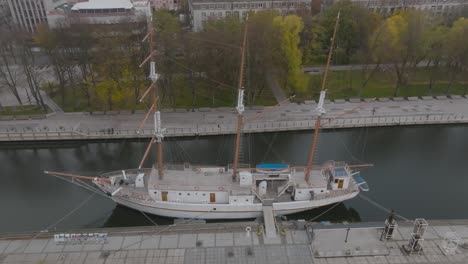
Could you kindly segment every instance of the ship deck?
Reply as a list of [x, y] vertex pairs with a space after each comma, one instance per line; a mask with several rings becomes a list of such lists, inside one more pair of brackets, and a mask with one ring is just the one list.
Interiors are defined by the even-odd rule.
[[[158, 189], [166, 189], [211, 191], [220, 190], [226, 190], [238, 193], [250, 193], [251, 186], [240, 186], [239, 180], [233, 182], [231, 172], [199, 172], [195, 169], [164, 169], [164, 176], [161, 180], [157, 175], [157, 171], [150, 169], [143, 169], [139, 170], [135, 169], [133, 170], [125, 170], [127, 177], [133, 177], [140, 173], [145, 173], [145, 186], [152, 187]], [[321, 175], [320, 170], [312, 170], [308, 184], [304, 179], [304, 171], [297, 171], [291, 174], [291, 183], [297, 187], [304, 188], [310, 187], [323, 188], [327, 187], [327, 180]], [[102, 177], [121, 176], [123, 175], [122, 170], [108, 173], [102, 175]], [[254, 177], [259, 177], [267, 176], [267, 174], [259, 173], [252, 173]], [[276, 178], [267, 178], [272, 181], [279, 180], [284, 180], [287, 178], [281, 177]], [[153, 178], [149, 176], [153, 174]], [[282, 174], [286, 176], [288, 174]]]

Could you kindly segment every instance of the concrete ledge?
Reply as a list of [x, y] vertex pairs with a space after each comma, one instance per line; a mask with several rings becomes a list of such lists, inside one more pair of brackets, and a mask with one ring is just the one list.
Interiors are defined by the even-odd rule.
[[377, 98], [378, 101], [382, 102], [386, 102], [390, 101], [390, 99], [385, 97], [381, 98]]
[[15, 120], [29, 120], [29, 116], [15, 116], [15, 118], [14, 116]]
[[262, 106], [252, 106], [250, 107], [249, 108], [249, 109], [254, 110], [262, 110], [265, 108]]
[[43, 119], [47, 118], [46, 117], [45, 115], [31, 115], [30, 118], [34, 120]]
[[395, 101], [403, 101], [406, 100], [402, 97], [393, 97], [392, 100]]
[[305, 99], [304, 104], [314, 104], [317, 103], [313, 100], [306, 100]]
[[183, 113], [187, 112], [187, 109], [179, 108], [175, 109], [175, 112], [178, 113]]
[[120, 114], [128, 115], [133, 114], [133, 111], [131, 110], [123, 110], [119, 112], [121, 113]]
[[93, 115], [104, 115], [105, 113], [106, 112], [98, 111], [93, 111], [95, 112], [90, 112], [92, 116]]
[[[160, 111], [163, 113], [169, 113], [174, 112], [174, 109], [161, 109]], [[147, 112], [142, 112], [143, 114]]]
[[438, 100], [446, 100], [449, 98], [446, 96], [436, 96], [435, 98]]
[[9, 121], [9, 120], [13, 120], [15, 118], [12, 116], [0, 116], [0, 120]]
[[432, 96], [422, 96], [422, 98], [421, 96], [422, 100], [434, 100], [434, 97]]
[[450, 95], [450, 98], [453, 99], [463, 99], [463, 97], [459, 95]]
[[353, 103], [357, 103], [361, 102], [361, 99], [359, 98], [351, 98], [350, 97], [349, 102]]
[[415, 101], [419, 100], [419, 98], [414, 96], [412, 97], [408, 97], [407, 100], [410, 101]]
[[134, 113], [137, 114], [144, 114], [148, 111], [144, 110], [135, 110]]
[[115, 115], [119, 114], [119, 111], [106, 111], [105, 114], [108, 115]]
[[217, 110], [224, 111], [233, 111], [236, 109], [229, 107], [220, 107], [216, 109], [219, 109]]
[[335, 101], [334, 99], [335, 103], [343, 103], [347, 102], [343, 99], [335, 99]]
[[201, 112], [210, 112], [211, 110], [211, 108], [199, 108], [198, 111]]

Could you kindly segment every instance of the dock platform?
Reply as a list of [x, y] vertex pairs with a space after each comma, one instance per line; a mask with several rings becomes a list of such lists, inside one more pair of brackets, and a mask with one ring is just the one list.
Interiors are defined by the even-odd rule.
[[[456, 232], [464, 242], [468, 241], [468, 220], [456, 221], [430, 221], [424, 238], [423, 251], [419, 254], [408, 254], [400, 249], [407, 242], [412, 229], [412, 223], [400, 223], [393, 240], [383, 242], [379, 240], [383, 223], [331, 224], [321, 224], [317, 223], [309, 225], [293, 221], [279, 223], [282, 230], [275, 238], [269, 238], [262, 233], [257, 222], [242, 222], [209, 224], [191, 223], [178, 224], [170, 226], [100, 229], [96, 230], [77, 230], [68, 232], [104, 232], [108, 234], [106, 242], [98, 243], [57, 243], [52, 233], [4, 235], [0, 236], [0, 264], [25, 263], [64, 263], [88, 264], [103, 263], [129, 263], [198, 264], [202, 263], [221, 264], [225, 263], [280, 264], [312, 263], [317, 264], [342, 264], [439, 263], [462, 264], [468, 263], [468, 248], [463, 244], [451, 255], [444, 254], [440, 247], [447, 232]], [[245, 230], [250, 226], [251, 232]]]

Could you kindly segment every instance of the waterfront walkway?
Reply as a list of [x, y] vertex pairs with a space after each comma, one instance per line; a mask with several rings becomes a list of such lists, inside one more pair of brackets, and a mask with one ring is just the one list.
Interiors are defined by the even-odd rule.
[[[257, 230], [258, 223], [252, 222], [222, 223], [214, 224], [192, 224], [188, 223], [172, 226], [164, 226], [140, 228], [118, 228], [107, 230], [83, 230], [68, 233], [108, 232], [107, 242], [57, 242], [46, 233], [32, 239], [27, 237], [17, 238], [0, 237], [0, 264], [74, 263], [79, 264], [120, 263], [203, 264], [245, 263], [260, 264], [360, 264], [421, 263], [426, 264], [431, 263], [464, 264], [468, 263], [468, 250], [465, 245], [460, 245], [453, 254], [445, 254], [441, 248], [446, 232], [456, 232], [464, 243], [468, 237], [468, 221], [460, 220], [458, 221], [430, 221], [422, 244], [423, 252], [416, 254], [407, 254], [400, 248], [408, 242], [412, 228], [411, 223], [401, 223], [393, 239], [382, 243], [379, 239], [383, 223], [363, 223], [351, 225], [332, 225], [316, 224], [304, 229], [303, 225], [291, 222], [283, 223], [282, 232], [275, 238], [267, 238]], [[247, 226], [253, 229], [250, 233], [246, 231]]]
[[[438, 96], [436, 97], [379, 99], [365, 102], [355, 99], [327, 102], [326, 106], [327, 112], [323, 118], [322, 129], [332, 129], [362, 127], [395, 126], [437, 124], [468, 124], [468, 99], [460, 96]], [[147, 138], [152, 136], [152, 117], [148, 118], [147, 124], [139, 131], [136, 131], [145, 115], [143, 112], [132, 113], [128, 111], [112, 112], [76, 113], [67, 113], [57, 112], [46, 116], [14, 117], [0, 117], [0, 141], [66, 140], [91, 139], [100, 139]], [[162, 124], [166, 128], [165, 137], [234, 134], [237, 122], [235, 108], [202, 108], [193, 110], [179, 109], [162, 111]], [[286, 103], [278, 107], [250, 107], [245, 112], [245, 121], [244, 132], [250, 133], [265, 132], [307, 130], [313, 129], [316, 115], [316, 103], [312, 101], [307, 101], [302, 104]]]

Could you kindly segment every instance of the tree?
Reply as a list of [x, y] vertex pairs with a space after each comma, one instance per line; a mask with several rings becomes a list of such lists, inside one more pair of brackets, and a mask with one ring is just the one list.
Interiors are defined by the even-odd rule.
[[[450, 75], [449, 83], [447, 87], [446, 92], [448, 93], [453, 84], [458, 76], [462, 73], [468, 71], [468, 47], [467, 43], [468, 39], [468, 19], [464, 18], [459, 18], [453, 25], [447, 33], [446, 44], [445, 49], [447, 53], [447, 62]], [[465, 95], [468, 89], [465, 84], [464, 93]]]
[[279, 39], [278, 42], [280, 47], [277, 54], [275, 54], [275, 59], [283, 74], [285, 81], [285, 87], [289, 87], [293, 91], [304, 89], [303, 81], [301, 75], [301, 67], [302, 55], [299, 46], [299, 34], [303, 28], [302, 20], [297, 16], [293, 15], [289, 15], [284, 17], [280, 16], [273, 18], [273, 25], [275, 29], [276, 35]]
[[445, 52], [444, 48], [448, 31], [448, 28], [444, 26], [437, 26], [430, 30], [428, 37], [428, 47], [429, 47], [427, 59], [427, 64], [426, 68], [429, 74], [429, 78], [428, 91], [431, 96], [433, 92], [433, 86], [437, 77], [440, 72], [441, 65], [445, 59]]
[[326, 54], [329, 49], [329, 41], [333, 33], [336, 19], [338, 12], [340, 11], [340, 23], [337, 32], [336, 41], [335, 62], [341, 64], [345, 64], [349, 63], [351, 58], [360, 50], [366, 50], [372, 33], [376, 26], [376, 14], [368, 11], [368, 9], [358, 4], [354, 4], [349, 0], [341, 0], [333, 5], [323, 13], [321, 24], [325, 27], [327, 37], [323, 39], [325, 49], [323, 53]]
[[276, 29], [273, 24], [273, 20], [280, 14], [275, 11], [264, 11], [262, 12], [253, 13], [249, 15], [248, 26], [248, 35], [247, 39], [248, 43], [246, 61], [246, 91], [247, 105], [251, 105], [255, 103], [255, 101], [262, 93], [268, 84], [267, 79], [267, 75], [272, 75], [274, 71], [274, 67], [271, 66], [274, 62], [273, 56], [280, 51], [279, 39], [275, 36], [276, 32]]
[[[63, 48], [61, 48], [59, 44], [60, 38], [59, 36], [65, 36], [65, 34], [59, 34], [48, 29], [46, 25], [40, 25], [34, 38], [35, 43], [39, 45], [44, 51], [48, 57], [50, 61], [58, 82], [62, 105], [65, 104], [67, 77], [68, 66], [69, 62], [65, 52]], [[63, 33], [65, 29], [61, 29]]]
[[394, 96], [398, 96], [401, 87], [407, 84], [410, 72], [423, 60], [428, 56], [429, 46], [428, 38], [431, 27], [426, 13], [415, 10], [407, 10], [396, 13], [385, 20], [379, 32], [378, 40], [373, 52], [374, 57], [381, 62], [391, 64], [395, 73], [396, 77]]
[[19, 62], [17, 57], [18, 53], [15, 45], [15, 38], [17, 35], [13, 28], [8, 29], [4, 28], [0, 31], [0, 77], [3, 84], [5, 84], [15, 97], [19, 104], [22, 105], [23, 103], [19, 95], [17, 87], [17, 83], [20, 72], [20, 69], [17, 64]]
[[20, 65], [21, 65], [31, 94], [35, 101], [35, 104], [41, 107], [45, 112], [47, 109], [40, 92], [39, 75], [35, 67], [35, 56], [32, 51], [32, 46], [29, 37], [27, 33], [24, 33], [19, 36], [19, 40], [17, 44], [19, 51]]

